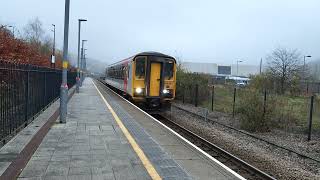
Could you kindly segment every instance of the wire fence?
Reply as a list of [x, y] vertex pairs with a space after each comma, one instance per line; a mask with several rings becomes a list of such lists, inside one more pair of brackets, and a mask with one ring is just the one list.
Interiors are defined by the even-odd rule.
[[222, 117], [222, 124], [231, 125], [236, 128], [254, 131], [264, 131], [271, 128], [302, 135], [311, 140], [311, 133], [320, 137], [320, 98], [317, 93], [310, 93], [303, 95], [295, 96], [285, 95], [279, 95], [267, 90], [254, 90], [248, 87], [236, 87], [230, 84], [218, 85], [199, 84], [195, 83], [192, 85], [183, 86], [178, 84], [176, 99], [183, 103], [192, 104], [196, 106], [202, 107], [213, 112], [222, 113], [231, 118], [227, 119]]
[[[13, 134], [17, 131], [27, 126], [29, 122], [33, 120], [36, 115], [44, 109], [60, 95], [61, 75], [62, 71], [48, 68], [29, 65], [17, 64], [11, 63], [6, 61], [0, 60], [0, 139], [2, 143], [5, 143], [7, 137]], [[75, 84], [76, 72], [68, 72], [68, 87], [71, 87]]]

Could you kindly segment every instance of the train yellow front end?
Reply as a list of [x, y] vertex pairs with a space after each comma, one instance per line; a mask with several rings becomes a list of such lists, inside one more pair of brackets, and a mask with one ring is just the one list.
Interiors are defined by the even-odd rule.
[[[149, 109], [169, 109], [171, 102], [175, 97], [176, 87], [176, 61], [173, 57], [165, 55], [160, 53], [151, 52], [147, 52], [138, 54], [132, 57], [110, 66], [108, 69], [114, 71], [114, 69], [119, 69], [121, 75], [115, 75], [121, 78], [108, 77], [108, 72], [107, 75], [107, 83], [112, 86], [122, 91], [134, 102], [138, 104], [143, 105]], [[120, 74], [118, 73], [111, 73], [114, 74]]]

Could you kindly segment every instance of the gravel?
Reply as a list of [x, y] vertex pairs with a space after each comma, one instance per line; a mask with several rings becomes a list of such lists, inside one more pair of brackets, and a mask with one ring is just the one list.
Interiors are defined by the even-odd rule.
[[[297, 155], [275, 147], [264, 142], [222, 126], [216, 123], [208, 122], [202, 118], [198, 118], [190, 114], [173, 107], [171, 112], [167, 112], [166, 116], [183, 126], [197, 133], [213, 143], [221, 147], [244, 160], [278, 179], [320, 179], [320, 164], [314, 161], [302, 158]], [[254, 134], [254, 135], [301, 153], [320, 160], [320, 142], [315, 141], [315, 140], [308, 142], [303, 137], [275, 130], [267, 133]], [[239, 126], [236, 122], [223, 113], [214, 113], [210, 112], [207, 116], [222, 123], [235, 127]], [[176, 103], [174, 105], [202, 115], [204, 115], [204, 110], [190, 105]]]

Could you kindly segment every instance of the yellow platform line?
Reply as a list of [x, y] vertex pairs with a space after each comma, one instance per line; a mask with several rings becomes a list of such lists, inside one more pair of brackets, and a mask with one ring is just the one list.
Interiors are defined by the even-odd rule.
[[136, 142], [127, 129], [122, 122], [118, 116], [107, 101], [102, 94], [93, 81], [92, 82], [109, 110], [112, 114], [115, 120], [127, 139], [134, 150], [140, 159], [142, 163], [153, 180], [160, 180], [162, 179], [147, 157], [146, 156], [143, 151]]

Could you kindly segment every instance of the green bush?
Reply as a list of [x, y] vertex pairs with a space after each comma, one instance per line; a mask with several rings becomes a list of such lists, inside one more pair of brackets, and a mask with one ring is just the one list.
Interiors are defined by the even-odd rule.
[[255, 90], [249, 89], [244, 92], [239, 104], [237, 107], [237, 112], [240, 118], [240, 128], [251, 132], [264, 132], [269, 131], [273, 124], [272, 122], [272, 118], [275, 109], [272, 102], [271, 103], [272, 99], [268, 99], [268, 102], [265, 109], [265, 114], [264, 111], [264, 99], [262, 94]]
[[176, 77], [177, 75], [176, 88], [176, 99], [182, 99], [183, 95], [185, 96], [185, 101], [189, 103], [193, 103], [195, 95], [195, 91], [196, 83], [198, 86], [198, 103], [201, 104], [202, 102], [210, 97], [210, 87], [209, 89], [208, 83], [210, 79], [210, 75], [203, 74], [197, 73], [193, 73], [189, 72], [182, 68], [180, 64], [179, 65], [178, 63]]

